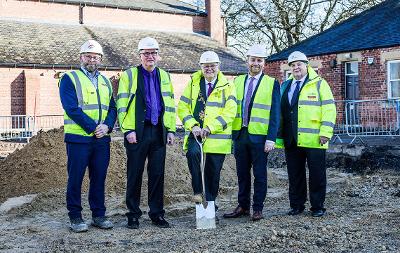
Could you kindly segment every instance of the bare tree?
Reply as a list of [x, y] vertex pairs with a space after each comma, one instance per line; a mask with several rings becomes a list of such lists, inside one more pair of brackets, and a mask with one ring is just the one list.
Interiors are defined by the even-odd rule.
[[279, 52], [285, 48], [323, 31], [334, 25], [383, 1], [384, 0], [222, 0], [222, 10], [225, 16], [227, 25], [228, 45], [243, 54], [249, 45], [256, 43], [261, 43], [265, 44], [271, 53]]

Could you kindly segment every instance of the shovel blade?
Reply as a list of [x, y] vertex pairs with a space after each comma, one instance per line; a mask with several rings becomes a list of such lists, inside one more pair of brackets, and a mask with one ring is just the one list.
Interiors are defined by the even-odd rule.
[[207, 206], [205, 209], [202, 203], [198, 204], [196, 204], [196, 225], [197, 229], [211, 229], [216, 228], [215, 211], [215, 205], [214, 201], [207, 201]]

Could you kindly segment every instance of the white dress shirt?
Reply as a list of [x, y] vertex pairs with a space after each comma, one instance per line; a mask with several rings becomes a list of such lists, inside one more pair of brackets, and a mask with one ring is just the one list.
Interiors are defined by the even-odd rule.
[[245, 92], [244, 91], [243, 101], [243, 105], [245, 105], [247, 93], [248, 91], [248, 87], [250, 82], [250, 78], [252, 77], [256, 79], [253, 82], [253, 90], [251, 92], [252, 96], [254, 92], [254, 91], [256, 88], [258, 84], [260, 78], [262, 74], [262, 72], [261, 72], [255, 76], [251, 76], [250, 74], [246, 75], [248, 76], [245, 84], [244, 90]]
[[296, 87], [296, 82], [299, 81], [300, 81], [300, 85], [299, 90], [301, 90], [301, 86], [302, 87], [307, 76], [306, 74], [302, 79], [298, 80], [294, 79], [293, 80], [291, 84], [290, 88], [288, 92], [288, 97], [289, 103], [291, 103], [292, 97]]
[[205, 78], [205, 84], [206, 90], [205, 88], [206, 94], [204, 95], [207, 95], [208, 91], [208, 83], [212, 83], [212, 87], [214, 88], [215, 87], [215, 83], [217, 79], [217, 77], [216, 77], [210, 82], [208, 82]]

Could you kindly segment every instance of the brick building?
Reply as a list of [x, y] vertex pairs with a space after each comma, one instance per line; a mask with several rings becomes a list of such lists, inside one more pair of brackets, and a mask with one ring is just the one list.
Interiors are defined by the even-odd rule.
[[136, 50], [138, 41], [145, 36], [151, 36], [157, 39], [160, 45], [161, 67], [170, 71], [177, 99], [180, 97], [183, 87], [190, 78], [190, 74], [199, 68], [197, 63], [201, 53], [207, 50], [215, 50], [219, 55], [222, 62], [221, 69], [230, 77], [247, 70], [243, 60], [225, 47], [225, 23], [221, 16], [219, 0], [205, 0], [206, 11], [199, 9], [195, 6], [176, 0], [149, 0], [129, 1], [119, 0], [109, 1], [97, 0], [83, 1], [71, 0], [67, 1], [55, 0], [25, 1], [7, 0], [0, 3], [0, 116], [21, 115], [43, 115], [62, 114], [57, 85], [59, 73], [79, 67], [79, 49], [82, 43], [89, 39], [95, 39], [102, 45], [105, 53], [102, 70], [104, 74], [112, 79], [116, 90], [120, 72], [130, 66], [139, 65], [139, 58]]
[[290, 53], [297, 50], [305, 53], [310, 60], [310, 64], [317, 70], [320, 75], [326, 79], [331, 86], [336, 100], [386, 99], [400, 98], [400, 0], [387, 0], [325, 31], [269, 57], [265, 71], [271, 75], [283, 80], [287, 78], [290, 73], [287, 58]]

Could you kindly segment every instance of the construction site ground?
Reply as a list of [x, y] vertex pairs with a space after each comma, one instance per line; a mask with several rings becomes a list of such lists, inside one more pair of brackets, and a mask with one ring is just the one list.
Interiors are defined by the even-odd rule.
[[[144, 213], [140, 220], [140, 228], [136, 230], [127, 229], [125, 213], [126, 157], [121, 137], [114, 137], [111, 146], [111, 160], [107, 180], [106, 202], [107, 214], [116, 226], [110, 230], [101, 230], [90, 226], [88, 232], [77, 234], [70, 231], [65, 201], [66, 171], [66, 156], [62, 129], [39, 133], [27, 145], [0, 142], [0, 154], [7, 158], [0, 160], [0, 252], [400, 252], [400, 153], [398, 147], [380, 147], [364, 148], [337, 146], [331, 148], [336, 152], [328, 154], [328, 184], [326, 202], [327, 213], [324, 217], [312, 218], [308, 210], [298, 216], [288, 216], [288, 179], [282, 150], [274, 150], [269, 157], [268, 180], [268, 192], [263, 213], [265, 218], [257, 222], [250, 221], [249, 217], [234, 219], [222, 219], [223, 213], [232, 210], [237, 204], [237, 180], [233, 155], [227, 156], [222, 170], [217, 215], [219, 219], [216, 230], [196, 230], [194, 205], [191, 201], [190, 175], [182, 148], [182, 140], [178, 139], [174, 146], [167, 148], [165, 180], [165, 201], [166, 217], [172, 228], [162, 229], [153, 226], [147, 215], [147, 182], [145, 174], [142, 190], [142, 209]], [[90, 225], [90, 212], [87, 201], [87, 177], [83, 187], [83, 216]], [[10, 148], [13, 152], [5, 151]]]

